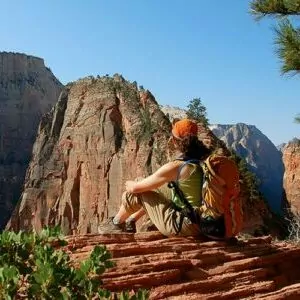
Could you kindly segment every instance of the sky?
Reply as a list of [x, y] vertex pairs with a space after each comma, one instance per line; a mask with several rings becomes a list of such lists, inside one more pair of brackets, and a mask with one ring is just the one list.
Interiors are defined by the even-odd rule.
[[208, 119], [211, 124], [234, 124], [239, 122], [254, 125], [276, 145], [286, 142], [300, 135], [300, 125], [293, 123], [294, 116], [300, 112], [299, 95], [300, 76], [281, 76], [280, 71], [280, 62], [275, 54], [274, 37], [275, 19], [264, 19], [257, 22], [249, 12], [249, 0], [224, 1], [216, 0], [88, 0], [0, 0], [1, 5], [0, 32], [0, 51], [20, 52], [41, 57], [59, 80], [64, 84], [89, 75], [122, 74], [125, 79], [136, 82], [152, 92], [159, 104], [186, 108], [191, 99], [200, 97], [207, 110]]

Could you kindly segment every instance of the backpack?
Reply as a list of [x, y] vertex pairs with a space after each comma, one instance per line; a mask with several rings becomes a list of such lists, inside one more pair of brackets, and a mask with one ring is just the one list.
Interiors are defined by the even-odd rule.
[[236, 235], [241, 231], [243, 224], [243, 216], [241, 200], [239, 196], [240, 192], [239, 173], [238, 167], [234, 161], [228, 157], [220, 155], [212, 154], [201, 164], [204, 174], [204, 183], [202, 191], [202, 197], [204, 208], [208, 212], [212, 212], [219, 216], [224, 215], [226, 238], [234, 237]]

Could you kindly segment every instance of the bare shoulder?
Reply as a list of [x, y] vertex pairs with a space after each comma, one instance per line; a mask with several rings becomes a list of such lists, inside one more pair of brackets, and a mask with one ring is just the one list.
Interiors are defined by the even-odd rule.
[[168, 173], [169, 175], [169, 176], [173, 177], [173, 175], [177, 174], [178, 169], [182, 162], [178, 161], [173, 161], [166, 163], [166, 164], [159, 168], [157, 172], [160, 173]]
[[173, 160], [175, 161], [171, 161], [162, 166], [163, 167], [165, 167], [167, 169], [177, 169], [182, 163], [182, 161], [178, 160]]

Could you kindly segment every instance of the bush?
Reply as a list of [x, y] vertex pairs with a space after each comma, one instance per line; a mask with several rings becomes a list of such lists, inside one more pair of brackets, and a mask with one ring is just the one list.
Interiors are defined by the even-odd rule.
[[[109, 299], [112, 297], [111, 292], [101, 288], [102, 283], [99, 277], [107, 269], [115, 265], [111, 260], [111, 255], [107, 250], [105, 246], [96, 246], [91, 253], [89, 258], [81, 262], [78, 268], [72, 266], [70, 257], [68, 253], [62, 250], [56, 249], [59, 246], [63, 246], [67, 244], [63, 237], [59, 228], [55, 227], [53, 228], [45, 228], [40, 234], [19, 232], [17, 233], [5, 231], [0, 234], [0, 299], [14, 299], [18, 294], [18, 298], [35, 299]], [[141, 290], [130, 297], [128, 292], [123, 292], [118, 295], [120, 299], [148, 299], [148, 292]]]

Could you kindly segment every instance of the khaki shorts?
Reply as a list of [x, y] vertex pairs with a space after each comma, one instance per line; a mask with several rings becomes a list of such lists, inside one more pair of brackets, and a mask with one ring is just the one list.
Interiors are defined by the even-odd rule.
[[[177, 234], [179, 221], [180, 221], [180, 212], [175, 210], [172, 201], [167, 198], [162, 192], [158, 191], [150, 191], [137, 194], [127, 193], [129, 192], [124, 192], [122, 196], [122, 203], [128, 213], [132, 214], [138, 211], [139, 209], [144, 208], [144, 209], [153, 223], [162, 234], [166, 236], [173, 236]], [[200, 230], [198, 225], [192, 223], [188, 218], [184, 218], [181, 231], [177, 235], [186, 236], [194, 236], [200, 234]]]

